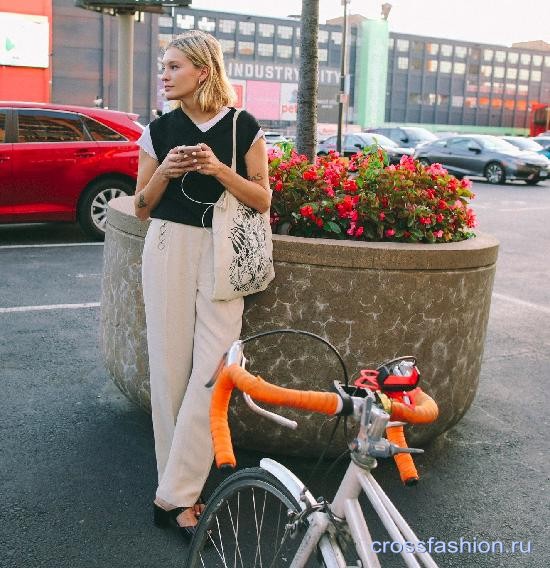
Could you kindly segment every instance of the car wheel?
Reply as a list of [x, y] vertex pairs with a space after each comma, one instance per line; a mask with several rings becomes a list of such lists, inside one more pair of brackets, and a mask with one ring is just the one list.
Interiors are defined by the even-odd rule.
[[431, 165], [430, 162], [427, 158], [419, 158], [418, 161], [422, 166], [427, 167]]
[[525, 180], [526, 184], [529, 185], [536, 185], [541, 181], [540, 178], [536, 178], [529, 180]]
[[495, 162], [491, 162], [486, 166], [484, 174], [488, 182], [492, 184], [504, 184], [506, 180], [505, 179], [505, 175], [504, 168], [500, 164]]
[[124, 196], [133, 194], [135, 190], [134, 186], [128, 181], [112, 178], [108, 178], [97, 181], [91, 184], [81, 198], [78, 208], [78, 221], [83, 231], [90, 237], [97, 240], [103, 240], [105, 235], [107, 209], [107, 205], [110, 200], [116, 197]]

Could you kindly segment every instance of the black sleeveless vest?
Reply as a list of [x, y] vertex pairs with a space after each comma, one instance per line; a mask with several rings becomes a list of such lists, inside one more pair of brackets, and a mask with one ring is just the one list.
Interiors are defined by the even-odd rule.
[[[182, 110], [178, 108], [156, 119], [149, 126], [153, 145], [159, 164], [163, 161], [170, 150], [176, 146], [204, 143], [210, 147], [220, 161], [230, 167], [232, 158], [232, 140], [234, 108], [206, 132], [202, 132]], [[223, 185], [213, 176], [190, 172], [183, 181], [179, 178], [170, 180], [161, 200], [151, 213], [151, 217], [196, 226], [211, 227], [213, 208], [190, 200], [182, 193], [182, 183], [185, 193], [194, 200], [210, 203], [217, 202], [224, 189]], [[237, 155], [236, 165], [237, 173], [246, 178], [247, 174], [244, 157], [260, 127], [255, 118], [243, 110], [237, 120]]]

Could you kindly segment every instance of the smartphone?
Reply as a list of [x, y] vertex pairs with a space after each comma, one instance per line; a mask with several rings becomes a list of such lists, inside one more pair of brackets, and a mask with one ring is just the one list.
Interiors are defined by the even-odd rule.
[[196, 145], [192, 146], [181, 146], [177, 149], [179, 153], [184, 153], [190, 155], [193, 153], [191, 152], [197, 152], [202, 151], [202, 149], [200, 145]]

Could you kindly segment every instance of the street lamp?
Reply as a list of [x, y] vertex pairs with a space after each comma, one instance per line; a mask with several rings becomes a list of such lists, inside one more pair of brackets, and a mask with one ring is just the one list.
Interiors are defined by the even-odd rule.
[[346, 55], [347, 33], [347, 10], [350, 0], [340, 0], [344, 8], [343, 27], [341, 55], [340, 78], [340, 88], [338, 98], [338, 112], [337, 135], [337, 150], [340, 154], [342, 150], [342, 126], [344, 111], [344, 106], [347, 96], [345, 91], [346, 75]]

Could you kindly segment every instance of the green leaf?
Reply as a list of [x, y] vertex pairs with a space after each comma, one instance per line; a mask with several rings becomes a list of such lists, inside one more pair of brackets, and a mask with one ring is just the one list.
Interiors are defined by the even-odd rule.
[[327, 230], [335, 233], [339, 234], [342, 232], [340, 226], [334, 222], [332, 221], [328, 221], [324, 226]]

